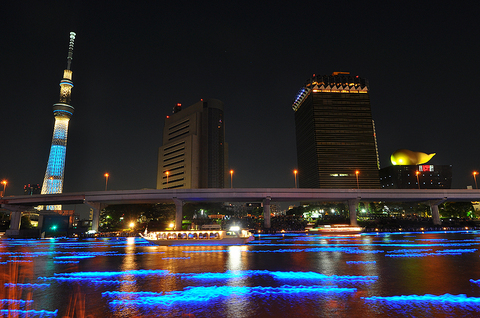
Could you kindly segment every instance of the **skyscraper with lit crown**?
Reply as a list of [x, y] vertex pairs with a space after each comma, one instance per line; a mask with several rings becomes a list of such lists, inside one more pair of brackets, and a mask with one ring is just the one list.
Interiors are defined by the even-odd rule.
[[295, 113], [297, 157], [299, 186], [303, 188], [379, 188], [379, 164], [374, 125], [371, 112], [368, 81], [358, 76], [353, 76], [346, 72], [335, 72], [331, 75], [314, 76], [308, 80], [294, 101], [292, 107]]
[[[70, 105], [71, 97], [71, 90], [73, 87], [71, 66], [71, 62], [73, 58], [73, 52], [74, 42], [76, 34], [70, 31], [69, 49], [67, 59], [67, 67], [64, 71], [63, 78], [60, 83], [60, 95], [59, 102], [53, 105], [53, 111], [55, 119], [54, 129], [51, 147], [46, 171], [41, 192], [41, 194], [49, 194], [62, 193], [63, 189], [64, 172], [66, 152], [67, 138], [69, 121], [74, 112], [74, 107]], [[47, 210], [59, 210], [62, 206], [47, 206]]]

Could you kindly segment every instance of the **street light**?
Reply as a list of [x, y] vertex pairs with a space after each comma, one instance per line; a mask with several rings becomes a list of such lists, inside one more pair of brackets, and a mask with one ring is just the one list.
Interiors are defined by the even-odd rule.
[[475, 183], [476, 189], [478, 189], [477, 183], [476, 176], [478, 173], [479, 172], [475, 171], [474, 170], [473, 175]]
[[2, 183], [4, 185], [3, 196], [5, 196], [6, 190], [6, 186], [8, 182], [6, 180], [2, 180], [1, 184]]
[[417, 171], [415, 172], [418, 186], [418, 189], [420, 189], [419, 177], [420, 171]]
[[230, 170], [231, 184], [231, 188], [233, 188], [233, 176], [234, 170]]
[[168, 171], [165, 172], [166, 176], [166, 180], [167, 178], [166, 183], [166, 188], [168, 188], [168, 181], [170, 172]]
[[358, 170], [355, 171], [357, 185], [357, 189], [359, 189], [359, 179], [358, 178], [360, 171]]
[[110, 173], [105, 173], [104, 176], [106, 180], [105, 185], [105, 191], [107, 191], [108, 182], [109, 174]]
[[299, 171], [295, 170], [292, 172], [294, 173], [295, 187], [296, 189], [297, 187], [297, 176], [298, 172]]

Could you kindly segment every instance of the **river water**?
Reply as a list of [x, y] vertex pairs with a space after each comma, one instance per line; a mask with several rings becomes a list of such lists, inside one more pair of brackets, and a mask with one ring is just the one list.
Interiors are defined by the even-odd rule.
[[94, 239], [0, 240], [0, 273], [2, 316], [17, 317], [478, 317], [480, 312], [480, 233], [473, 231], [459, 232], [399, 233], [366, 234], [350, 236], [327, 236], [296, 234], [258, 235], [253, 243], [242, 246], [215, 246], [163, 247], [151, 245], [140, 238], [100, 238]]

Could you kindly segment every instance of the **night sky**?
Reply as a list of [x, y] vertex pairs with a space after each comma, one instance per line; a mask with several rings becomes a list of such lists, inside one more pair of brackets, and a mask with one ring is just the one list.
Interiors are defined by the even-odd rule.
[[104, 190], [105, 185], [104, 172], [110, 173], [108, 188], [112, 190], [156, 188], [158, 149], [161, 145], [164, 120], [177, 102], [187, 107], [204, 98], [215, 98], [224, 102], [226, 135], [234, 187], [293, 187], [296, 158], [294, 115], [291, 105], [298, 91], [312, 74], [330, 74], [335, 71], [348, 71], [369, 80], [372, 114], [375, 121], [381, 168], [390, 165], [390, 154], [400, 148], [436, 154], [430, 164], [453, 164], [453, 188], [463, 188], [473, 184], [472, 171], [480, 168], [480, 148], [477, 143], [479, 112], [479, 27], [478, 10], [458, 2], [427, 4], [421, 2], [355, 1], [298, 1], [288, 4], [266, 1], [220, 2], [216, 3], [175, 1], [49, 2], [10, 1], [1, 3], [0, 72], [1, 131], [0, 178], [8, 180], [7, 195], [22, 195], [24, 184], [43, 182], [52, 137], [54, 118], [51, 106], [59, 100], [59, 85], [66, 63], [70, 30], [77, 33], [72, 65], [73, 77], [72, 104], [76, 111], [70, 122], [64, 184], [64, 192]]

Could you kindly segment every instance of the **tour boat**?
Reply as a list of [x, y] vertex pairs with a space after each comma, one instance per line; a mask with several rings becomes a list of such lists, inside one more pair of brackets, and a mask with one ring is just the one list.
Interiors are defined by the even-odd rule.
[[331, 225], [324, 225], [317, 227], [308, 229], [308, 233], [313, 234], [340, 234], [344, 235], [353, 234], [358, 234], [362, 232], [363, 232], [364, 228], [357, 226], [353, 226], [345, 224], [335, 224]]
[[142, 238], [143, 238], [151, 243], [162, 246], [174, 246], [181, 245], [185, 246], [192, 245], [242, 245], [254, 240], [254, 236], [249, 231], [240, 229], [238, 226], [232, 226], [228, 231], [223, 230], [219, 227], [210, 225], [211, 226], [202, 226], [202, 230], [182, 230], [178, 231], [174, 230], [160, 231], [156, 231], [148, 232], [146, 229], [144, 234], [140, 234]]

